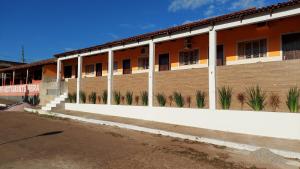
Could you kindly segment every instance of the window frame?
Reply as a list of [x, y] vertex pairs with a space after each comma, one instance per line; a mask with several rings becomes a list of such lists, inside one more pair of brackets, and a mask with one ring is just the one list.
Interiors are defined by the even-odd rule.
[[[85, 65], [85, 76], [94, 76], [95, 74], [95, 64], [89, 64]], [[92, 66], [90, 68], [92, 67], [93, 68], [92, 71], [88, 72], [87, 73], [87, 68], [88, 66]]]
[[[139, 56], [138, 59], [138, 70], [148, 70], [149, 68], [149, 56]], [[143, 59], [143, 66], [140, 65], [140, 60]]]
[[[266, 37], [257, 37], [259, 38], [252, 39], [248, 39], [237, 41], [236, 46], [236, 54], [237, 60], [246, 60], [253, 59], [264, 58], [268, 57], [268, 55], [269, 47], [268, 49], [269, 39]], [[259, 45], [259, 57], [254, 57], [253, 52], [253, 42], [254, 42], [257, 41], [259, 42], [258, 47]], [[261, 43], [259, 43], [263, 40], [265, 40], [266, 44], [265, 52], [265, 56], [260, 57], [260, 51]], [[246, 55], [246, 51], [245, 47], [246, 43], [251, 43], [251, 57], [247, 58]], [[240, 43], [243, 43], [244, 45], [244, 56], [242, 57], [238, 54], [240, 54], [239, 47]]]
[[[180, 67], [183, 66], [188, 66], [200, 64], [199, 62], [200, 60], [200, 49], [198, 48], [194, 48], [192, 49], [188, 49], [180, 50], [178, 54], [178, 62]], [[190, 64], [191, 63], [190, 59], [189, 62], [188, 60], [189, 64], [181, 64], [181, 53], [184, 52], [190, 52], [188, 53], [192, 52], [196, 52], [195, 51], [199, 52], [197, 54], [197, 58], [196, 63]]]

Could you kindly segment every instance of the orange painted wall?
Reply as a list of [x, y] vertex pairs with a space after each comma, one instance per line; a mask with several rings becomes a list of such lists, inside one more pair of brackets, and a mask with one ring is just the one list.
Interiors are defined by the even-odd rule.
[[57, 70], [55, 69], [57, 69], [57, 65], [55, 64], [47, 64], [49, 65], [44, 65], [43, 68], [43, 76], [46, 77], [56, 77]]
[[[171, 67], [178, 67], [179, 63], [179, 52], [183, 50], [184, 50], [184, 39], [176, 39], [178, 40], [169, 41], [160, 43], [155, 45], [155, 50], [156, 58], [155, 56], [156, 71], [158, 68], [158, 63], [159, 55], [162, 54], [169, 53]], [[201, 64], [205, 64], [207, 63], [208, 53], [208, 34], [204, 34], [202, 35], [194, 36], [192, 39], [192, 49], [199, 49], [200, 55], [200, 59], [199, 63]]]
[[[83, 57], [82, 70], [83, 73], [82, 74], [83, 77], [86, 77], [85, 70], [86, 65], [90, 65], [93, 64], [94, 66], [94, 71], [96, 71], [96, 65], [98, 63], [102, 63], [102, 76], [107, 75], [108, 65], [108, 53], [103, 53], [103, 54], [86, 57]], [[96, 72], [95, 72], [93, 76], [94, 77], [96, 76]]]
[[232, 61], [237, 60], [237, 43], [243, 41], [253, 40], [257, 39], [266, 38], [267, 40], [267, 47], [268, 49], [267, 56], [271, 57], [280, 56], [281, 46], [281, 35], [283, 34], [295, 32], [300, 32], [300, 16], [296, 16], [288, 18], [272, 21], [268, 23], [269, 27], [268, 29], [259, 30], [256, 25], [250, 25], [232, 29], [228, 30], [221, 31], [217, 33], [218, 44], [224, 44], [224, 52], [227, 61]]

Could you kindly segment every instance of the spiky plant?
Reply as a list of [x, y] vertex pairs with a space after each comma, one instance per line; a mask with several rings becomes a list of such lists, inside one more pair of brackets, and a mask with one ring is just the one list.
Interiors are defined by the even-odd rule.
[[287, 99], [286, 103], [291, 113], [292, 112], [294, 113], [299, 111], [299, 98], [300, 90], [296, 87], [292, 87], [294, 88], [290, 88], [288, 92]]
[[80, 97], [80, 102], [82, 103], [86, 103], [86, 93], [84, 91], [80, 91], [80, 95], [79, 93]]
[[107, 95], [107, 90], [104, 90], [101, 97], [102, 97], [102, 102], [105, 104], [107, 104], [107, 99], [108, 95], [107, 97], [108, 93]]
[[182, 94], [178, 92], [174, 92], [173, 95], [175, 102], [178, 108], [179, 107], [183, 107], [185, 103], [182, 95], [180, 95]]
[[219, 101], [223, 110], [224, 109], [226, 110], [230, 108], [232, 95], [232, 88], [223, 86], [221, 89], [218, 89], [219, 97]]
[[239, 102], [241, 106], [241, 110], [243, 110], [244, 105], [245, 101], [246, 97], [245, 99], [245, 95], [242, 91], [241, 93], [238, 93], [237, 98], [237, 99]]
[[164, 94], [159, 93], [156, 95], [157, 101], [159, 104], [159, 106], [163, 107], [164, 105], [165, 107], [166, 102], [166, 98]]
[[96, 92], [91, 92], [89, 96], [88, 97], [89, 102], [95, 104], [96, 104]]
[[121, 93], [118, 91], [119, 92], [115, 91], [114, 90], [113, 97], [114, 95], [114, 100], [115, 104], [119, 105], [121, 100]]
[[280, 98], [277, 94], [273, 93], [269, 96], [269, 103], [272, 108], [272, 111], [276, 112], [276, 109], [279, 108], [280, 102], [281, 104]]
[[132, 105], [133, 97], [133, 92], [131, 92], [127, 91], [126, 94], [126, 101], [128, 105]]
[[71, 103], [73, 102], [72, 94], [70, 93], [68, 93], [68, 102]]
[[148, 92], [146, 91], [142, 91], [141, 94], [142, 105], [147, 106], [148, 104]]
[[266, 98], [266, 94], [258, 85], [255, 87], [251, 87], [247, 89], [247, 103], [252, 109], [256, 111], [260, 111], [264, 109], [266, 104], [265, 102]]
[[205, 105], [205, 92], [203, 92], [199, 90], [199, 91], [196, 92], [196, 99], [197, 107], [199, 108], [203, 108]]

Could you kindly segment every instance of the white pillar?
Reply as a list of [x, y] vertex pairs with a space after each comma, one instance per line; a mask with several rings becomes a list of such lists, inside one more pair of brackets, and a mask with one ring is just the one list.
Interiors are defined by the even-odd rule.
[[28, 82], [29, 70], [27, 68], [26, 73], [26, 84], [28, 84]]
[[12, 79], [13, 77], [12, 81], [12, 85], [16, 84], [15, 83], [15, 70], [13, 70], [13, 74], [12, 77], [13, 75]]
[[155, 64], [155, 44], [152, 42], [150, 42], [149, 45], [149, 65], [148, 82], [148, 105], [149, 107], [153, 107], [153, 101], [154, 89], [153, 85], [154, 87], [154, 80]]
[[57, 87], [57, 95], [60, 95], [61, 91], [60, 93], [61, 89], [61, 84], [60, 86], [61, 80], [61, 61], [59, 58], [57, 61], [57, 77], [56, 81], [57, 85], [56, 83]]
[[4, 86], [4, 73], [1, 73], [2, 79], [2, 86]]
[[209, 109], [211, 110], [215, 110], [216, 108], [216, 62], [217, 44], [217, 35], [216, 31], [212, 29], [209, 33]]
[[108, 70], [107, 81], [108, 79], [107, 88], [107, 93], [108, 95], [107, 100], [108, 98], [107, 103], [109, 105], [113, 104], [112, 103], [113, 81], [114, 65], [114, 55], [112, 50], [109, 50], [108, 55]]
[[82, 72], [82, 56], [79, 56], [78, 59], [78, 69], [77, 69], [78, 71], [77, 76], [78, 74], [77, 79], [77, 93], [76, 98], [77, 102], [75, 103], [79, 104], [80, 102], [80, 88], [81, 84]]

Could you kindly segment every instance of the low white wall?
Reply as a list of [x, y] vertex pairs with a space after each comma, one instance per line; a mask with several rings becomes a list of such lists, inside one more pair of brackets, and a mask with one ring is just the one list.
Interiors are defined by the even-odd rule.
[[65, 103], [65, 109], [68, 110], [79, 111], [114, 116], [123, 117], [153, 121], [188, 126], [208, 129], [255, 135], [300, 140], [300, 114], [294, 113], [283, 113], [265, 112], [221, 110], [212, 111], [205, 109], [174, 108], [158, 107], [152, 107], [152, 108], [140, 106], [100, 105], [98, 104], [79, 104]]

